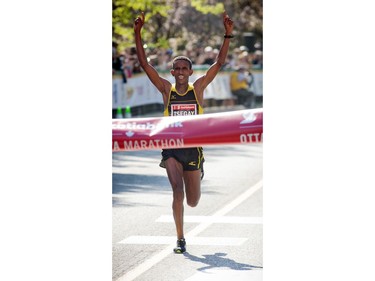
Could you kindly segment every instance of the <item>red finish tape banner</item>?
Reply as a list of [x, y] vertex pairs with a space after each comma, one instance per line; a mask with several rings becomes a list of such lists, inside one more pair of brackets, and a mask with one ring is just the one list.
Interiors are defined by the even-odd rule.
[[116, 119], [112, 119], [112, 151], [142, 150], [176, 148], [182, 148], [226, 144], [251, 143], [262, 142], [263, 128], [263, 108], [253, 109], [199, 115], [183, 116], [144, 118]]

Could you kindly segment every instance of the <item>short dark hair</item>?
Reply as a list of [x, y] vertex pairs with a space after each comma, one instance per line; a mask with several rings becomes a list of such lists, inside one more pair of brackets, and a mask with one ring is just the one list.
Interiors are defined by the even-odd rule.
[[175, 62], [179, 60], [184, 60], [188, 62], [189, 62], [190, 69], [192, 69], [192, 62], [188, 57], [184, 56], [179, 56], [175, 58], [174, 59], [172, 63], [172, 68], [174, 69]]

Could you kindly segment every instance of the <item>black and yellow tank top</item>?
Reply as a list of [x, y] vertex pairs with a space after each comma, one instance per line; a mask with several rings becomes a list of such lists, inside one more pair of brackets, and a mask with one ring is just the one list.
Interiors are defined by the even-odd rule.
[[178, 93], [175, 87], [175, 84], [172, 85], [169, 95], [168, 105], [164, 111], [164, 116], [181, 116], [192, 115], [203, 114], [203, 108], [199, 103], [193, 85], [189, 83], [187, 91], [185, 93], [181, 94]]

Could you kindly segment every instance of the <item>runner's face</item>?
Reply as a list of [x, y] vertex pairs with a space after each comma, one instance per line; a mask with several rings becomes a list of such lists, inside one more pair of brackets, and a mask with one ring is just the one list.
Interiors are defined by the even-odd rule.
[[174, 65], [174, 69], [171, 70], [171, 74], [175, 77], [176, 81], [176, 83], [187, 83], [189, 79], [189, 76], [191, 76], [193, 72], [190, 68], [190, 65], [188, 61], [182, 60], [177, 60]]

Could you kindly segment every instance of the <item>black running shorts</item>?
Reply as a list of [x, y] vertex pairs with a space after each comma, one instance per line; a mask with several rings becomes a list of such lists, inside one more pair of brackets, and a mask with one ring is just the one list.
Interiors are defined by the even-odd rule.
[[203, 148], [202, 147], [196, 147], [198, 148], [193, 148], [171, 149], [163, 149], [161, 155], [162, 153], [162, 158], [161, 162], [159, 166], [165, 169], [165, 165], [164, 161], [171, 157], [175, 158], [176, 160], [182, 164], [184, 172], [185, 171], [192, 171], [202, 169], [204, 160], [203, 152]]

